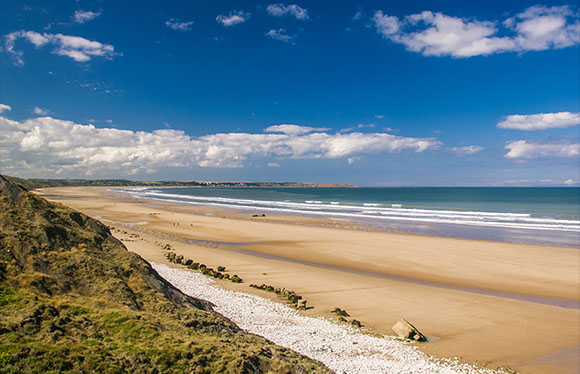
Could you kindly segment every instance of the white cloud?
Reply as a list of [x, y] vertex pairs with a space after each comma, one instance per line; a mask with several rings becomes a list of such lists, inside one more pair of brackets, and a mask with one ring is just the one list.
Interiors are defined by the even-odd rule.
[[580, 143], [571, 144], [567, 143], [558, 144], [556, 143], [530, 143], [524, 140], [508, 142], [504, 148], [510, 150], [505, 156], [506, 158], [519, 159], [528, 159], [552, 157], [576, 157], [580, 156]]
[[45, 110], [35, 106], [33, 111], [34, 111], [35, 114], [43, 116], [48, 114], [51, 112], [47, 110]]
[[453, 147], [447, 148], [447, 150], [459, 156], [463, 156], [472, 155], [479, 152], [483, 151], [485, 148], [481, 146], [470, 145], [470, 146], [457, 147]]
[[306, 20], [310, 19], [308, 14], [308, 10], [301, 7], [295, 4], [290, 5], [286, 5], [278, 3], [279, 4], [273, 4], [269, 5], [266, 9], [269, 14], [276, 17], [282, 17], [290, 15], [294, 17], [299, 20]]
[[541, 184], [554, 185], [565, 185], [569, 186], [571, 185], [580, 184], [580, 180], [569, 179], [561, 181], [561, 180], [544, 179], [539, 181]]
[[360, 10], [356, 12], [351, 18], [351, 20], [356, 21], [361, 20], [363, 16], [361, 11]]
[[22, 52], [14, 49], [15, 42], [19, 39], [27, 40], [37, 48], [50, 44], [54, 46], [53, 54], [55, 54], [69, 57], [78, 62], [85, 62], [90, 60], [95, 56], [111, 59], [116, 54], [112, 45], [106, 44], [76, 36], [72, 36], [60, 34], [39, 33], [32, 31], [24, 31], [20, 30], [9, 34], [5, 36], [5, 49], [14, 56], [16, 65], [23, 65]]
[[[580, 43], [580, 27], [579, 14], [572, 12], [569, 6], [561, 6], [547, 7], [536, 5], [527, 9], [513, 18], [506, 20], [505, 25], [513, 29], [518, 33], [516, 41], [520, 48], [525, 51], [532, 50], [543, 50], [551, 48], [565, 48]], [[568, 23], [568, 18], [577, 21], [573, 23]]]
[[567, 128], [580, 125], [580, 113], [562, 112], [556, 113], [546, 113], [530, 115], [513, 115], [507, 116], [505, 120], [497, 124], [497, 128], [524, 130], [528, 131], [535, 130], [543, 130], [555, 128]]
[[535, 183], [535, 181], [527, 179], [513, 179], [509, 180], [506, 180], [502, 182], [497, 183], [497, 185], [528, 185], [532, 183]]
[[0, 116], [0, 162], [4, 173], [16, 175], [43, 176], [77, 176], [89, 173], [102, 177], [128, 175], [151, 172], [161, 168], [174, 167], [243, 167], [249, 160], [273, 157], [283, 159], [356, 158], [366, 154], [393, 153], [408, 150], [416, 152], [437, 149], [441, 143], [434, 138], [406, 138], [383, 133], [370, 133], [329, 134], [314, 128], [292, 125], [270, 126], [265, 133], [220, 133], [191, 138], [182, 131], [166, 129], [150, 132], [122, 130], [111, 128], [101, 128], [48, 117], [39, 117], [20, 122]]
[[286, 34], [286, 30], [282, 28], [276, 30], [272, 29], [268, 31], [265, 35], [273, 39], [281, 41], [286, 43], [292, 41], [296, 37]]
[[329, 128], [322, 128], [303, 126], [296, 125], [290, 124], [282, 124], [280, 125], [275, 125], [267, 127], [264, 131], [265, 132], [283, 133], [289, 135], [300, 135], [309, 133], [314, 132], [322, 132], [330, 130]]
[[398, 17], [394, 16], [389, 16], [385, 14], [380, 10], [375, 12], [373, 19], [374, 22], [378, 32], [382, 34], [386, 37], [388, 36], [395, 35], [399, 31], [400, 25]]
[[276, 168], [281, 166], [277, 163], [268, 163], [268, 167], [272, 167]]
[[380, 114], [374, 115], [374, 117], [378, 119], [383, 119], [384, 117], [384, 115]]
[[408, 50], [428, 56], [449, 56], [461, 58], [512, 51], [523, 53], [527, 51], [564, 48], [580, 43], [580, 15], [571, 11], [569, 6], [548, 7], [540, 6], [533, 6], [514, 17], [504, 20], [503, 25], [508, 33], [513, 35], [501, 36], [497, 21], [481, 21], [471, 18], [462, 18], [450, 16], [437, 12], [425, 11], [407, 16], [402, 19], [385, 14], [380, 10], [375, 12], [373, 19], [377, 32], [393, 42], [405, 45]]
[[12, 110], [11, 106], [4, 104], [0, 104], [0, 114], [6, 111], [10, 111]]
[[342, 133], [346, 133], [352, 131], [356, 129], [369, 128], [374, 128], [376, 124], [372, 123], [366, 124], [360, 123], [356, 126], [342, 129], [338, 132]]
[[89, 11], [77, 10], [74, 15], [73, 18], [74, 22], [80, 24], [90, 21], [96, 18], [101, 15], [101, 12], [95, 12]]
[[239, 10], [239, 11], [234, 10], [227, 15], [219, 15], [216, 17], [216, 21], [224, 26], [229, 27], [238, 24], [246, 22], [250, 17], [250, 13]]
[[183, 22], [179, 22], [179, 21], [175, 19], [171, 19], [167, 21], [166, 20], [165, 25], [168, 27], [176, 31], [187, 31], [191, 30], [191, 26], [194, 22], [195, 21]]

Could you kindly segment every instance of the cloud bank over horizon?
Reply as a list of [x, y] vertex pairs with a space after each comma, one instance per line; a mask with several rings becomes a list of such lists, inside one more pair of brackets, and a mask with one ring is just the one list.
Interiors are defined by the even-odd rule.
[[168, 129], [156, 130], [151, 132], [123, 130], [112, 128], [98, 128], [91, 124], [85, 125], [46, 116], [33, 118], [20, 122], [0, 116], [0, 156], [3, 173], [15, 175], [40, 176], [122, 176], [155, 173], [159, 168], [186, 167], [241, 168], [254, 161], [271, 166], [278, 165], [278, 159], [337, 159], [384, 153], [397, 153], [403, 151], [420, 152], [439, 149], [442, 143], [434, 138], [416, 138], [397, 136], [385, 133], [326, 133], [328, 129], [286, 124], [271, 126], [265, 129], [263, 133], [219, 133], [196, 137], [191, 137], [182, 131]]

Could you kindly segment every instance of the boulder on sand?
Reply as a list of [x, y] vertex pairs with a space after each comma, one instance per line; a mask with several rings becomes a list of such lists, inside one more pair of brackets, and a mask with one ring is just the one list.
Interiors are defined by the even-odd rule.
[[416, 328], [410, 323], [406, 319], [401, 319], [396, 322], [392, 329], [398, 336], [405, 339], [409, 339], [421, 342], [427, 341], [426, 337]]

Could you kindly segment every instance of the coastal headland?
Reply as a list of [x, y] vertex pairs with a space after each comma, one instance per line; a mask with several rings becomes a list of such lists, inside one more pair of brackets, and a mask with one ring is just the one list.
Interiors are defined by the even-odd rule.
[[430, 342], [418, 345], [426, 353], [441, 357], [459, 357], [466, 362], [479, 362], [490, 367], [507, 366], [521, 373], [577, 373], [579, 368], [580, 318], [580, 253], [577, 248], [553, 247], [412, 235], [400, 233], [362, 230], [347, 222], [290, 216], [261, 215], [155, 201], [136, 200], [104, 187], [60, 187], [36, 190], [38, 194], [76, 209], [114, 228], [113, 232], [127, 247], [149, 261], [168, 264], [163, 247], [167, 244], [178, 254], [215, 268], [223, 265], [245, 280], [241, 285], [219, 280], [223, 287], [257, 294], [277, 300], [276, 295], [252, 288], [248, 284], [265, 284], [294, 290], [305, 297], [313, 308], [303, 313], [337, 319], [331, 312], [336, 306], [346, 310], [372, 332], [392, 335], [391, 326], [402, 317], [409, 320], [429, 338]]

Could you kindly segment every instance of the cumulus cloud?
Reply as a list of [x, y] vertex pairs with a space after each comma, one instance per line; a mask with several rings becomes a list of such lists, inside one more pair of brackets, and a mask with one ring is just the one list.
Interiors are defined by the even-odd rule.
[[459, 156], [463, 156], [472, 155], [479, 152], [483, 151], [485, 148], [481, 146], [471, 145], [469, 146], [457, 147], [453, 147], [447, 148], [447, 150]]
[[38, 33], [33, 31], [25, 31], [21, 30], [5, 35], [5, 50], [14, 56], [16, 65], [23, 65], [24, 63], [22, 56], [22, 52], [15, 49], [15, 42], [20, 39], [26, 40], [38, 48], [48, 45], [54, 45], [52, 53], [55, 54], [69, 57], [78, 62], [85, 62], [96, 56], [108, 59], [112, 59], [116, 54], [112, 45], [106, 44], [76, 36], [63, 35], [63, 34]]
[[4, 104], [0, 104], [0, 114], [6, 111], [11, 111], [12, 108], [8, 105]]
[[580, 113], [562, 112], [556, 113], [546, 113], [530, 115], [513, 115], [507, 116], [505, 120], [497, 124], [497, 128], [524, 130], [528, 131], [537, 130], [543, 130], [557, 128], [568, 128], [580, 125]]
[[90, 21], [96, 18], [101, 15], [101, 12], [94, 12], [90, 11], [76, 10], [72, 20], [76, 23], [81, 24]]
[[[355, 158], [365, 154], [394, 153], [406, 150], [417, 152], [438, 149], [441, 143], [434, 138], [410, 138], [381, 133], [364, 134], [360, 133], [338, 134], [329, 134], [317, 128], [293, 125], [283, 125], [271, 126], [262, 133], [225, 133], [211, 134], [199, 137], [190, 137], [182, 131], [166, 129], [151, 132], [122, 130], [111, 128], [98, 128], [91, 124], [85, 125], [46, 116], [19, 122], [0, 116], [0, 160], [3, 172], [9, 174], [43, 176], [55, 175], [70, 176], [86, 175], [113, 176], [149, 173], [161, 168], [174, 167], [242, 167], [252, 160], [261, 158], [298, 159], [341, 158]], [[271, 168], [277, 162], [271, 161]]]
[[168, 27], [176, 31], [187, 31], [191, 30], [191, 26], [194, 22], [195, 21], [183, 22], [179, 22], [179, 21], [175, 19], [171, 19], [167, 21], [166, 20], [165, 25]]
[[[514, 16], [503, 21], [503, 29], [499, 30], [497, 21], [481, 21], [471, 18], [454, 17], [437, 12], [426, 11], [401, 18], [385, 14], [380, 10], [375, 12], [373, 19], [377, 32], [393, 42], [403, 44], [408, 50], [428, 56], [449, 56], [461, 58], [512, 51], [521, 53], [525, 52], [569, 47], [580, 43], [580, 14], [572, 11], [570, 6], [533, 6]], [[508, 33], [512, 35], [499, 36]]]
[[33, 110], [35, 114], [42, 116], [46, 115], [50, 113], [50, 111], [40, 108], [35, 106]]
[[299, 20], [306, 20], [310, 19], [308, 12], [308, 10], [297, 5], [296, 4], [288, 5], [278, 3], [276, 4], [270, 4], [266, 9], [269, 14], [273, 16], [278, 17], [291, 16]]
[[276, 30], [274, 29], [269, 30], [265, 35], [273, 39], [287, 43], [295, 39], [295, 36], [292, 36], [287, 34], [285, 29], [281, 28]]
[[246, 22], [250, 17], [250, 13], [239, 10], [235, 10], [226, 15], [219, 15], [216, 17], [216, 21], [226, 27], [234, 26], [234, 25]]
[[529, 159], [553, 157], [576, 157], [580, 156], [580, 143], [570, 144], [572, 143], [564, 143], [560, 144], [554, 143], [531, 143], [525, 140], [519, 140], [517, 141], [508, 142], [504, 148], [510, 150], [505, 156], [506, 158], [517, 159]]
[[373, 17], [373, 21], [378, 32], [382, 34], [386, 37], [390, 37], [396, 35], [400, 28], [400, 22], [397, 16], [389, 16], [380, 11], [381, 10], [376, 11]]
[[[573, 12], [569, 5], [548, 7], [536, 5], [529, 8], [515, 17], [510, 18], [504, 21], [504, 25], [517, 32], [515, 40], [520, 49], [524, 51], [535, 50], [543, 50], [551, 48], [565, 48], [580, 43], [580, 14], [577, 12]], [[569, 24], [568, 20], [572, 20]]]

